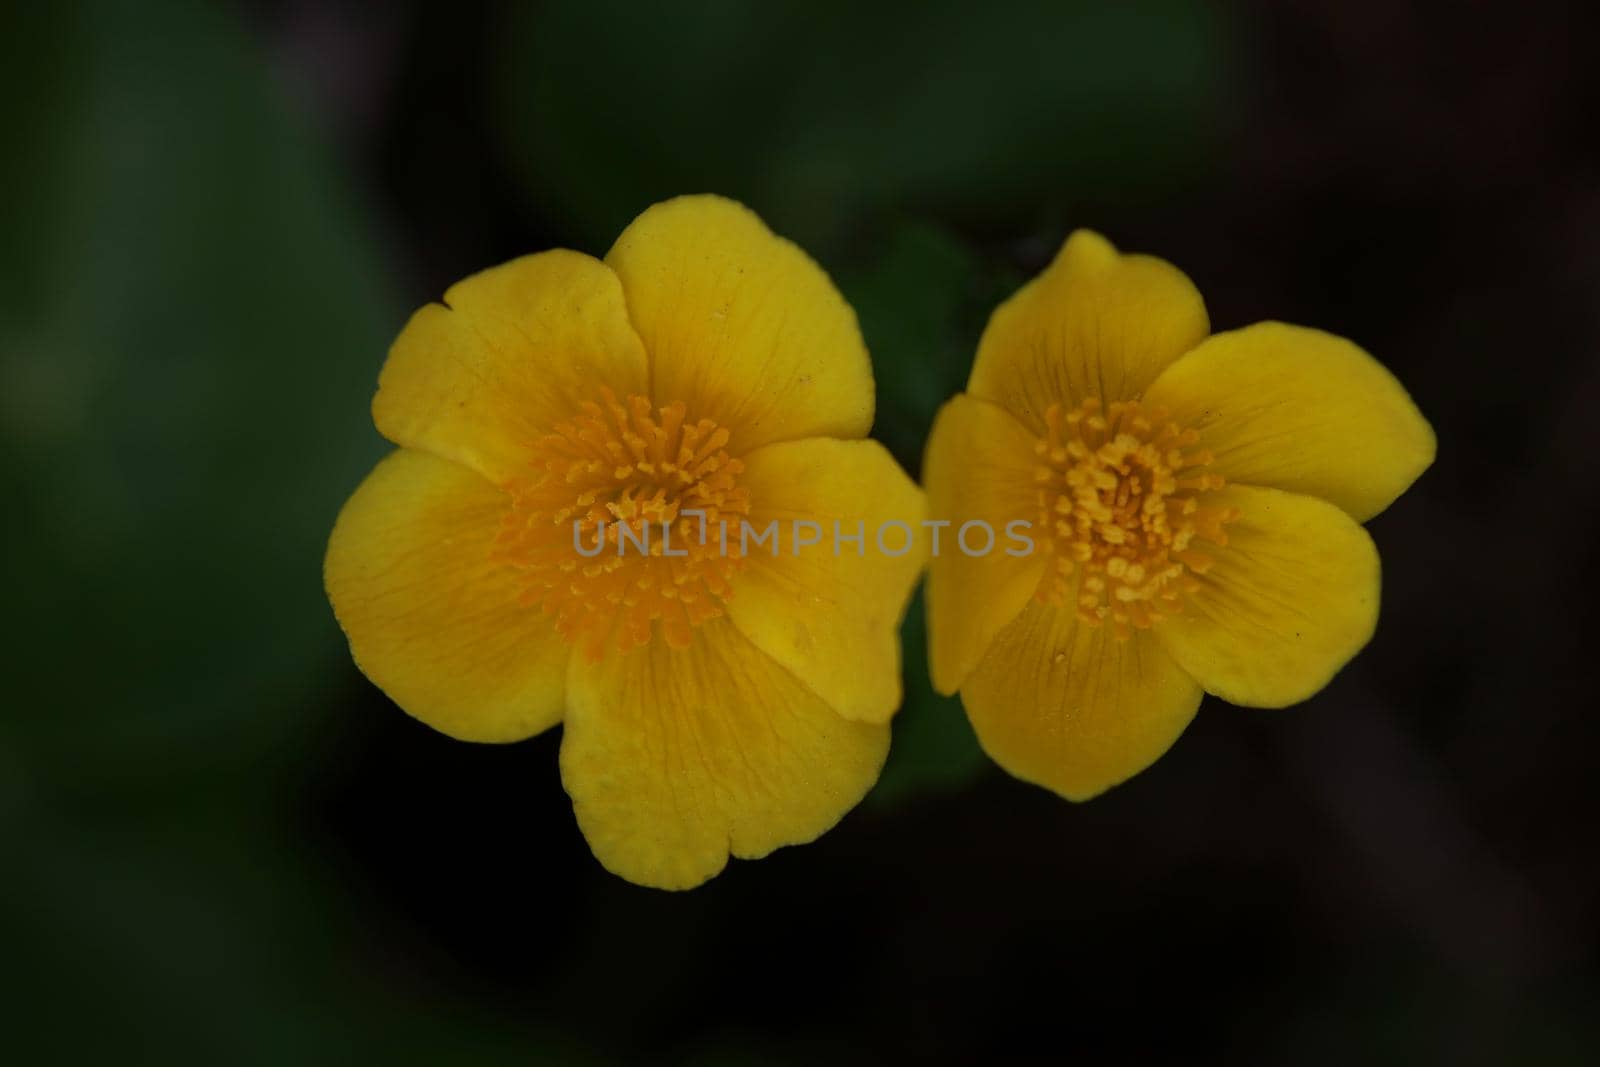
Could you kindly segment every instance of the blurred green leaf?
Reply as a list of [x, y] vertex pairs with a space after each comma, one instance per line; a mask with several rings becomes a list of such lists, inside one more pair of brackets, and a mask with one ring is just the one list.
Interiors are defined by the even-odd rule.
[[1034, 217], [1039, 200], [1069, 196], [1146, 197], [1192, 180], [1218, 141], [1223, 62], [1218, 9], [1192, 0], [969, 3], [953, 0], [907, 5], [842, 2], [640, 5], [618, 0], [557, 0], [519, 8], [502, 36], [500, 81], [507, 144], [541, 213], [572, 218], [583, 247], [603, 247], [642, 207], [675, 193], [713, 191], [744, 199], [780, 231], [825, 254], [856, 233], [863, 216], [890, 208], [937, 211], [946, 217], [997, 220]]
[[987, 263], [947, 232], [923, 221], [902, 220], [883, 237], [881, 251], [862, 265], [841, 272], [837, 282], [856, 312], [873, 361], [877, 409], [874, 432], [914, 476], [919, 472], [924, 445], [936, 412], [951, 396], [964, 389], [981, 331], [992, 309], [1021, 283], [1011, 268]]
[[[924, 443], [940, 405], [964, 388], [982, 326], [995, 305], [1016, 288], [1020, 280], [1010, 268], [987, 263], [947, 231], [923, 221], [902, 219], [881, 239], [882, 251], [864, 264], [839, 275], [840, 287], [856, 311], [872, 357], [877, 391], [876, 435], [913, 476], [919, 474]], [[888, 805], [922, 793], [966, 786], [987, 764], [958, 700], [935, 694], [929, 680], [923, 600], [920, 591], [910, 606], [902, 628], [904, 703], [894, 722], [894, 743], [883, 775], [872, 795], [872, 803]]]
[[988, 765], [958, 698], [941, 696], [932, 689], [928, 667], [924, 596], [920, 589], [909, 607], [902, 629], [904, 688], [904, 704], [893, 721], [893, 742], [886, 766], [866, 803], [881, 806], [895, 805], [920, 794], [960, 788], [972, 782]]
[[837, 281], [856, 312], [872, 357], [877, 391], [876, 434], [909, 471], [917, 472], [928, 428], [940, 405], [964, 387], [975, 346], [963, 314], [978, 283], [980, 264], [967, 248], [941, 230], [926, 224], [904, 223], [887, 237], [882, 252], [862, 268], [843, 273]]
[[307, 871], [275, 805], [275, 745], [302, 730], [320, 670], [341, 644], [320, 588], [321, 549], [338, 505], [382, 449], [364, 411], [397, 310], [358, 209], [339, 188], [333, 167], [224, 9], [196, 3], [96, 1], [13, 7], [0, 46], [0, 89], [23, 106], [5, 128], [0, 262], [0, 437], [4, 443], [4, 578], [20, 633], [12, 638], [6, 718], [0, 722], [0, 827], [19, 872], [2, 890], [10, 973], [28, 980], [4, 999], [30, 1006], [25, 1028], [11, 1027], [22, 1062], [102, 1058], [184, 1034], [187, 1056], [201, 1061], [281, 1062], [346, 1039], [353, 1019], [320, 1011], [298, 990], [346, 977], [319, 969], [332, 899]]
[[[874, 433], [913, 476], [919, 471], [923, 446], [938, 407], [964, 387], [982, 325], [992, 307], [1018, 284], [1012, 270], [991, 267], [951, 234], [929, 223], [904, 218], [882, 237], [881, 252], [862, 265], [840, 274], [839, 285], [857, 314], [873, 360], [878, 398]], [[987, 765], [958, 700], [937, 695], [931, 688], [927, 663], [924, 605], [920, 590], [909, 608], [902, 629], [904, 702], [894, 721], [894, 742], [884, 772], [870, 802], [887, 806], [921, 793], [962, 787]]]
[[25, 236], [0, 246], [0, 436], [5, 442], [9, 522], [3, 566], [15, 613], [27, 623], [7, 728], [66, 779], [153, 778], [253, 757], [304, 701], [308, 669], [339, 645], [319, 582], [322, 547], [338, 506], [382, 449], [365, 413], [382, 353], [400, 318], [360, 213], [333, 179], [333, 168], [223, 10], [206, 4], [97, 1], [31, 7], [7, 38], [8, 61], [0, 65], [7, 99], [29, 101], [7, 133], [8, 196], [0, 204], [5, 233]]
[[20, 633], [11, 639], [6, 716], [0, 720], [0, 836], [14, 868], [0, 886], [0, 942], [6, 946], [7, 1051], [12, 1062], [93, 1062], [121, 1057], [212, 1063], [342, 1062], [353, 1048], [381, 1062], [585, 1062], [583, 1053], [531, 1021], [509, 1029], [503, 1015], [468, 1004], [438, 1004], [363, 967], [365, 916], [297, 821], [309, 771], [297, 765], [284, 776], [271, 758], [284, 738], [306, 741], [304, 709], [329, 706], [321, 668], [343, 645], [321, 591], [321, 553], [337, 508], [383, 449], [366, 413], [378, 365], [400, 317], [366, 227], [302, 116], [296, 115], [225, 9], [199, 3], [92, 0], [14, 9], [0, 38], [0, 88], [25, 106], [6, 125], [0, 219], [9, 238], [0, 252], [0, 436], [4, 441], [4, 578]]

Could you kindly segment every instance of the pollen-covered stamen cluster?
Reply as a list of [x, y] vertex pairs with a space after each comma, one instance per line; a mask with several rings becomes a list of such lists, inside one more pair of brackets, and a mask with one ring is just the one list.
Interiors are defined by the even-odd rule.
[[737, 523], [749, 511], [748, 492], [737, 484], [743, 462], [726, 454], [729, 431], [708, 419], [689, 421], [682, 401], [658, 408], [637, 394], [619, 401], [610, 390], [601, 389], [599, 402], [585, 402], [577, 415], [537, 442], [530, 483], [510, 486], [513, 502], [496, 543], [495, 558], [519, 568], [527, 584], [522, 599], [554, 616], [559, 633], [597, 659], [613, 635], [622, 649], [648, 643], [657, 620], [667, 644], [681, 648], [690, 642], [693, 628], [723, 613], [722, 603], [731, 595], [730, 577], [743, 566]]
[[1237, 516], [1232, 509], [1207, 502], [1206, 494], [1225, 485], [1221, 476], [1205, 470], [1213, 457], [1196, 447], [1199, 434], [1169, 421], [1162, 409], [1143, 410], [1136, 402], [1115, 402], [1105, 407], [1095, 398], [1068, 412], [1055, 403], [1046, 412], [1047, 433], [1036, 442], [1039, 523], [1054, 558], [1036, 596], [1047, 603], [1075, 606], [1079, 617], [1093, 625], [1108, 621], [1119, 639], [1181, 612], [1185, 595], [1199, 586], [1196, 578], [1214, 561], [1194, 545], [1197, 539], [1225, 545], [1223, 526]]

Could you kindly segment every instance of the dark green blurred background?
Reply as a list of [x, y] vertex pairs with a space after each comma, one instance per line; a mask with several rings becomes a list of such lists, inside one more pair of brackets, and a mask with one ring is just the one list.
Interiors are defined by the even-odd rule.
[[[0, 747], [0, 1061], [15, 1062], [861, 1063], [1005, 1056], [1103, 1061], [1594, 1063], [1600, 1048], [1600, 867], [1594, 845], [1600, 431], [1600, 150], [1594, 14], [1570, 4], [1204, 3], [644, 4], [102, 3], [8, 4], [0, 30], [0, 424], [7, 632]], [[919, 606], [907, 621], [907, 701], [883, 783], [835, 832], [677, 896], [636, 889], [605, 874], [587, 854], [556, 775], [558, 733], [500, 749], [454, 743], [403, 716], [354, 670], [320, 588], [320, 556], [337, 507], [384, 449], [366, 413], [382, 356], [409, 311], [479, 267], [559, 244], [597, 254], [649, 202], [696, 190], [739, 197], [818, 256], [857, 308], [879, 372], [878, 435], [914, 473], [932, 411], [962, 384], [986, 314], [1080, 224], [1188, 270], [1222, 330], [1273, 316], [1352, 336], [1392, 367], [1439, 430], [1440, 463], [1372, 528], [1387, 565], [1384, 616], [1375, 644], [1308, 706], [1270, 714], [1207, 702], [1192, 729], [1156, 768], [1092, 804], [1074, 807], [987, 767], [957, 706], [927, 691]]]

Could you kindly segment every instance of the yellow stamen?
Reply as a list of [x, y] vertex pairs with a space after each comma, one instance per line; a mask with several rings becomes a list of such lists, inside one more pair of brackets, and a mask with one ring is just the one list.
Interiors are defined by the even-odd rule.
[[1054, 403], [1046, 412], [1047, 433], [1036, 442], [1039, 521], [1055, 560], [1035, 595], [1043, 602], [1063, 606], [1072, 602], [1082, 620], [1094, 625], [1108, 621], [1119, 639], [1182, 611], [1184, 596], [1199, 587], [1196, 577], [1211, 567], [1211, 558], [1191, 546], [1197, 538], [1224, 546], [1223, 526], [1237, 517], [1236, 510], [1207, 502], [1207, 495], [1225, 485], [1223, 477], [1205, 469], [1213, 459], [1207, 451], [1195, 449], [1199, 434], [1169, 421], [1162, 409], [1144, 410], [1135, 402], [1114, 402], [1103, 410], [1098, 399], [1090, 399], [1071, 412]]
[[[646, 398], [632, 394], [622, 401], [602, 387], [599, 402], [584, 402], [578, 414], [535, 443], [532, 478], [506, 487], [512, 498], [491, 558], [517, 568], [526, 584], [521, 598], [553, 616], [559, 633], [597, 660], [613, 638], [622, 650], [648, 643], [658, 621], [663, 639], [674, 648], [689, 645], [694, 627], [723, 614], [732, 575], [744, 567], [737, 524], [749, 511], [748, 491], [737, 484], [744, 465], [725, 451], [730, 433], [709, 419], [690, 422], [682, 401], [657, 408]], [[718, 526], [726, 521], [731, 529], [724, 549]]]

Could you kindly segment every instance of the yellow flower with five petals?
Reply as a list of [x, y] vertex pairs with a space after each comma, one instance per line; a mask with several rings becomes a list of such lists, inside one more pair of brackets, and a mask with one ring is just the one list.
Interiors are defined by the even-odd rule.
[[996, 309], [981, 339], [966, 391], [941, 409], [927, 445], [923, 477], [934, 519], [1022, 529], [1033, 551], [970, 556], [936, 552], [928, 580], [931, 673], [937, 690], [959, 694], [984, 750], [1011, 774], [1079, 801], [1130, 778], [1160, 757], [1190, 723], [1205, 691], [1242, 705], [1280, 708], [1317, 692], [1372, 637], [1379, 606], [1379, 558], [1361, 523], [1383, 510], [1430, 465], [1436, 448], [1432, 431], [1396, 379], [1354, 343], [1316, 330], [1270, 322], [1212, 336], [1202, 297], [1181, 271], [1154, 257], [1121, 254], [1099, 235], [1079, 230], [1068, 239], [1052, 265]]
[[[638, 884], [685, 889], [718, 874], [729, 855], [752, 857], [818, 837], [860, 800], [881, 771], [900, 694], [898, 624], [924, 560], [920, 545], [896, 555], [880, 551], [872, 532], [884, 522], [920, 523], [924, 498], [881, 446], [866, 439], [875, 403], [870, 363], [853, 313], [816, 263], [737, 203], [702, 195], [654, 205], [624, 231], [603, 262], [568, 250], [531, 255], [467, 278], [413, 316], [390, 350], [372, 408], [378, 430], [397, 445], [344, 505], [324, 561], [326, 590], [360, 668], [412, 716], [457, 739], [512, 742], [563, 723], [560, 771], [581, 829], [604, 867]], [[801, 551], [802, 537], [751, 543], [739, 536], [746, 522], [758, 537], [803, 520], [829, 535]]]

